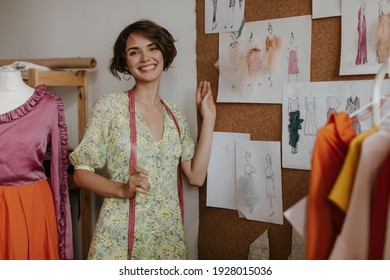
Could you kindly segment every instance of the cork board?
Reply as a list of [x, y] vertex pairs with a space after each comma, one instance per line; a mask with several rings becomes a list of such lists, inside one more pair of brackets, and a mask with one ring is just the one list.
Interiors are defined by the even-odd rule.
[[[239, 218], [236, 211], [227, 209], [206, 207], [207, 184], [200, 191], [200, 202], [199, 249], [199, 259], [236, 259], [243, 260], [248, 258], [250, 244], [268, 228], [270, 252], [269, 259], [287, 259], [291, 251], [291, 240], [292, 228], [288, 221], [284, 218], [283, 225], [279, 225], [248, 220]], [[217, 117], [215, 131], [230, 132], [250, 133], [251, 140], [262, 141], [282, 141], [282, 104], [274, 104], [217, 103]], [[373, 79], [374, 75], [354, 76], [339, 76], [339, 68], [341, 48], [341, 17], [330, 17], [332, 18], [313, 19], [312, 24], [312, 39], [310, 75], [312, 82], [360, 79]], [[198, 80], [210, 80], [215, 100], [218, 93], [218, 85], [219, 71], [213, 66], [218, 59], [218, 34], [204, 34], [205, 0], [196, 0], [197, 26], [197, 70]], [[245, 17], [246, 22], [306, 15], [311, 15], [312, 7], [312, 0], [246, 0]], [[282, 179], [283, 211], [287, 210], [307, 194], [309, 186], [310, 171], [282, 168]]]

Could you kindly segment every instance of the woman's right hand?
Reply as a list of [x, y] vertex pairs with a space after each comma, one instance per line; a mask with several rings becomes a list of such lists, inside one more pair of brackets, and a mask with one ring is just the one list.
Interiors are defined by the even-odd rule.
[[135, 193], [141, 193], [146, 195], [149, 192], [150, 184], [148, 179], [149, 173], [148, 171], [142, 168], [136, 166], [136, 170], [130, 176], [129, 180], [127, 184], [123, 184], [120, 190], [119, 196], [122, 198], [130, 198], [134, 197]]

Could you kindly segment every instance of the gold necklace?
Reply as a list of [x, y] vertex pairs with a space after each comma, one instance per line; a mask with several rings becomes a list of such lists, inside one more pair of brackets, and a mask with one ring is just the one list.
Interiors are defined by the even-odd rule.
[[136, 101], [144, 106], [148, 109], [151, 109], [156, 106], [160, 103], [161, 103], [161, 99], [159, 96], [159, 99], [156, 103], [152, 104], [147, 104], [141, 101], [136, 99]]

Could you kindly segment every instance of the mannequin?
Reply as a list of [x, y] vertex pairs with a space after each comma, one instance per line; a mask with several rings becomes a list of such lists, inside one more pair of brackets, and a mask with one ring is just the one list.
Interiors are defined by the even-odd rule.
[[20, 106], [26, 102], [34, 93], [34, 89], [30, 87], [23, 81], [22, 76], [20, 71], [8, 66], [0, 67], [0, 114], [3, 114], [12, 110]]
[[[73, 259], [72, 228], [68, 186], [67, 181], [68, 153], [67, 130], [64, 113], [64, 105], [61, 99], [53, 93], [47, 91], [45, 84], [32, 88], [25, 84], [20, 71], [11, 66], [0, 67], [0, 145], [1, 149], [0, 157], [0, 260], [53, 259]], [[50, 176], [48, 179], [43, 163], [49, 150], [50, 152]]]

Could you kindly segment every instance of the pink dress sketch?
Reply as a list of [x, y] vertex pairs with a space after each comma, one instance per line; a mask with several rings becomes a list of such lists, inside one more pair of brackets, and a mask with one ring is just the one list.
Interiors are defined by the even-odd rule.
[[298, 81], [299, 68], [298, 65], [298, 57], [297, 48], [294, 44], [295, 40], [293, 32], [291, 32], [290, 41], [290, 46], [288, 49], [288, 82], [290, 82], [290, 76], [295, 76], [295, 79], [297, 83]]
[[377, 35], [376, 56], [376, 62], [380, 63], [384, 63], [390, 55], [390, 0], [382, 0], [378, 2], [379, 14], [377, 30]]
[[358, 16], [357, 37], [358, 35], [357, 44], [357, 53], [355, 61], [355, 64], [358, 65], [364, 64], [368, 62], [367, 55], [367, 37], [366, 22], [365, 11], [366, 5], [364, 0], [361, 1], [361, 6], [358, 11]]

